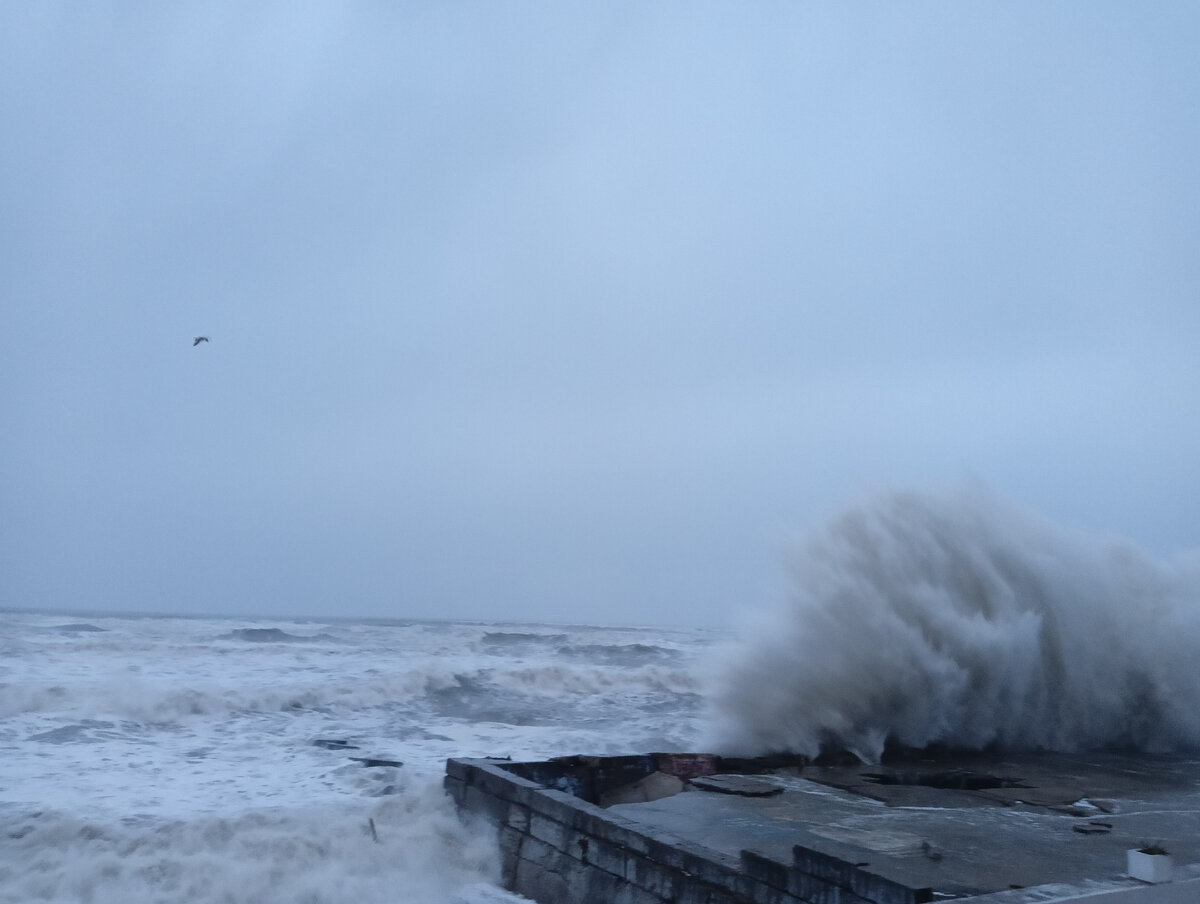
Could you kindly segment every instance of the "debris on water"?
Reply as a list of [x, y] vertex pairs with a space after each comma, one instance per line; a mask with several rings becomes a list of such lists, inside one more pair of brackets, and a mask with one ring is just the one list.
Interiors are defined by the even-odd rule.
[[402, 761], [388, 759], [364, 757], [350, 757], [350, 759], [360, 763], [365, 767], [401, 767], [404, 765]]

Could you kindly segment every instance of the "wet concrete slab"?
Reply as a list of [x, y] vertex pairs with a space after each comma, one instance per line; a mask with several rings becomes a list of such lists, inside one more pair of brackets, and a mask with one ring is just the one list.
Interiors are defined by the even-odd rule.
[[[612, 806], [610, 811], [635, 824], [734, 856], [746, 849], [784, 860], [797, 844], [870, 868], [907, 885], [931, 887], [939, 897], [973, 896], [1035, 886], [1121, 880], [1126, 868], [1125, 850], [1156, 842], [1171, 851], [1178, 864], [1200, 863], [1200, 758], [1103, 753], [913, 758], [881, 765], [812, 766], [749, 776], [721, 775], [722, 793], [702, 790], [703, 781], [693, 781], [686, 792], [649, 802]], [[753, 797], [728, 792], [742, 781], [755, 790]], [[764, 785], [779, 789], [764, 795]]]

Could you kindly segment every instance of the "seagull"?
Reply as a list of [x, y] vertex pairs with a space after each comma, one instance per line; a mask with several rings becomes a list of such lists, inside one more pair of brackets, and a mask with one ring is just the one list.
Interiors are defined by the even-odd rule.
[[202, 342], [210, 342], [209, 337], [205, 336], [199, 336], [194, 338], [193, 347], [197, 346]]

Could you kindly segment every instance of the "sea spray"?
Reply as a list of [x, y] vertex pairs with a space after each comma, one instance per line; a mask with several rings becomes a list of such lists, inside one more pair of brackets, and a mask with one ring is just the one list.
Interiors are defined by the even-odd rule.
[[38, 901], [114, 903], [121, 902], [256, 902], [260, 904], [406, 901], [416, 904], [467, 904], [486, 899], [471, 893], [470, 886], [499, 879], [499, 862], [493, 834], [486, 826], [463, 822], [435, 782], [423, 782], [415, 788], [372, 802], [369, 808], [346, 803], [309, 808], [278, 808], [176, 820], [128, 818], [114, 823], [52, 810], [7, 817], [4, 843], [0, 847], [0, 903], [13, 904]]
[[1157, 752], [1200, 747], [1200, 673], [1194, 662], [1200, 647], [1200, 569], [1195, 558], [1161, 562], [1131, 547], [1074, 535], [1001, 503], [976, 488], [943, 495], [895, 494], [848, 512], [803, 544], [794, 555], [792, 593], [775, 609], [764, 613], [724, 664], [713, 695], [712, 746], [726, 752], [746, 754], [788, 750], [814, 755], [823, 749], [844, 748], [874, 762], [889, 742], [917, 748], [936, 743], [963, 748], [1080, 750], [1114, 746]]

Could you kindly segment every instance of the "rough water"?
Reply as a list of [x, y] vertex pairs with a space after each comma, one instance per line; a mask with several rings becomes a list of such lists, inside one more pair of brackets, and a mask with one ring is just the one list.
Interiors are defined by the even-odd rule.
[[1159, 560], [1128, 545], [1071, 533], [1000, 503], [983, 492], [969, 489], [944, 495], [895, 494], [849, 512], [810, 539], [794, 554], [791, 595], [763, 614], [728, 661], [713, 690], [713, 727], [706, 740], [718, 749], [743, 753], [789, 750], [814, 755], [824, 747], [851, 749], [866, 760], [877, 760], [889, 742], [916, 748], [936, 744], [967, 748], [1082, 750], [1109, 747], [1158, 752], [1200, 749], [1200, 560], [1195, 556]]
[[[461, 820], [440, 790], [445, 758], [456, 755], [536, 758], [581, 752], [602, 753], [695, 748], [703, 712], [695, 668], [717, 638], [713, 632], [435, 623], [296, 622], [173, 618], [77, 616], [0, 612], [0, 901], [302, 903], [491, 902], [507, 897], [493, 886], [499, 872], [494, 844], [485, 828]], [[362, 760], [402, 762], [403, 766], [365, 764]]]
[[1159, 560], [1123, 544], [1071, 534], [971, 490], [949, 495], [896, 495], [850, 511], [796, 549], [790, 593], [732, 641], [720, 631], [489, 624], [102, 617], [0, 612], [0, 904], [34, 901], [359, 904], [503, 902], [492, 833], [455, 813], [439, 787], [447, 756], [508, 756], [517, 759], [703, 749], [744, 754], [845, 748], [877, 760], [887, 744], [1070, 750], [1113, 747], [1159, 751], [1200, 749], [1200, 560]]

